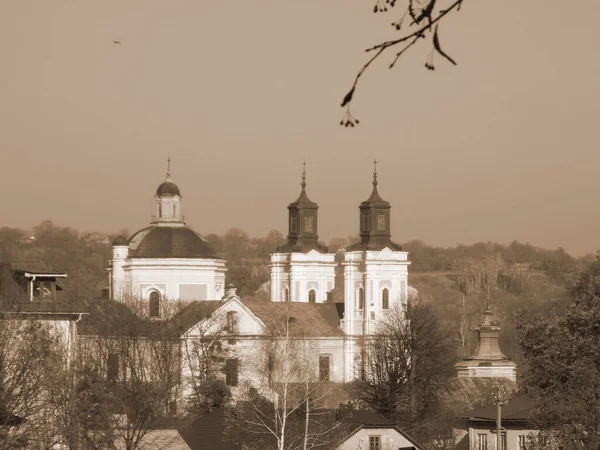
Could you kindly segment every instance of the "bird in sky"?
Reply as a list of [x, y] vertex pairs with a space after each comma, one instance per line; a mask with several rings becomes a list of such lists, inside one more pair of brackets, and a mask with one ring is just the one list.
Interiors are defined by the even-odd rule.
[[116, 40], [113, 40], [113, 43], [116, 44], [122, 45], [121, 44], [121, 42]]

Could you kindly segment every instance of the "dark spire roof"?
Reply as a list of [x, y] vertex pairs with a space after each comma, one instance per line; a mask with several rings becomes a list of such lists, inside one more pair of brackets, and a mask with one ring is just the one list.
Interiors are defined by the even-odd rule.
[[477, 331], [479, 340], [474, 356], [468, 359], [475, 360], [489, 361], [500, 360], [508, 360], [508, 357], [501, 352], [498, 341], [499, 339], [500, 326], [492, 325], [492, 319], [493, 313], [488, 304], [483, 314], [483, 321]]
[[132, 236], [129, 240], [130, 251], [129, 256], [135, 258], [201, 258], [213, 259], [218, 257], [210, 244], [201, 236], [189, 228], [185, 227], [172, 227], [150, 226], [139, 231]]
[[348, 251], [362, 251], [369, 250], [378, 251], [388, 247], [390, 250], [397, 251], [401, 250], [401, 246], [395, 243], [391, 240], [390, 221], [390, 211], [391, 207], [390, 203], [382, 199], [377, 188], [378, 184], [377, 177], [377, 161], [374, 159], [373, 183], [373, 189], [369, 198], [361, 203], [359, 207], [360, 211], [360, 241], [349, 248]]
[[181, 197], [180, 191], [177, 185], [171, 180], [170, 165], [171, 160], [169, 155], [168, 164], [165, 182], [161, 183], [158, 187], [155, 195], [159, 197], [164, 196], [177, 196]]
[[306, 192], [306, 163], [303, 161], [303, 167], [301, 187], [302, 189], [300, 195], [297, 200], [288, 205], [289, 215], [289, 231], [286, 243], [276, 249], [278, 253], [306, 253], [312, 250], [316, 250], [320, 252], [326, 253], [329, 249], [318, 241], [318, 228], [317, 230], [318, 207], [317, 203], [311, 201]]

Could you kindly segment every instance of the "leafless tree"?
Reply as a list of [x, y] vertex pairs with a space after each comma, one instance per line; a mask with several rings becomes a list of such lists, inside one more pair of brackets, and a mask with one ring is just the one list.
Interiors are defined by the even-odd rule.
[[233, 425], [243, 430], [245, 438], [244, 445], [249, 448], [264, 449], [291, 450], [296, 449], [333, 448], [341, 435], [343, 421], [332, 411], [323, 408], [319, 405], [330, 389], [328, 381], [329, 373], [325, 368], [319, 372], [319, 345], [316, 339], [311, 339], [306, 330], [295, 322], [288, 303], [283, 310], [273, 309], [274, 320], [269, 324], [269, 335], [261, 343], [249, 359], [255, 363], [250, 370], [255, 379], [262, 381], [258, 388], [246, 384], [231, 421]]
[[409, 302], [404, 306], [399, 306], [390, 310], [373, 335], [365, 338], [363, 348], [363, 369], [362, 378], [356, 381], [352, 389], [355, 398], [363, 402], [375, 411], [395, 420], [403, 427], [423, 421], [436, 410], [438, 397], [452, 371], [453, 358], [451, 343], [447, 332], [443, 330], [430, 305], [417, 302]]
[[405, 52], [420, 41], [429, 38], [431, 43], [431, 48], [425, 60], [425, 67], [429, 70], [435, 70], [435, 58], [437, 54], [455, 66], [457, 62], [447, 54], [441, 47], [439, 29], [440, 23], [445, 22], [451, 14], [460, 10], [464, 0], [376, 0], [373, 10], [374, 13], [385, 13], [400, 10], [399, 14], [392, 23], [392, 27], [400, 33], [398, 37], [372, 46], [365, 51], [372, 55], [358, 72], [350, 89], [343, 99], [341, 106], [347, 108], [340, 125], [353, 127], [360, 122], [351, 114], [350, 107], [354, 97], [359, 80], [365, 71], [384, 53], [396, 52], [389, 65], [391, 70]]

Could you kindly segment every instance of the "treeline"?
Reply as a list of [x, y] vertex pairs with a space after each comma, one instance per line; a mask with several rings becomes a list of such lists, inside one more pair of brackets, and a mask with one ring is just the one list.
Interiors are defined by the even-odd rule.
[[[445, 248], [431, 246], [421, 241], [410, 241], [403, 244], [403, 249], [409, 252], [411, 262], [410, 273], [443, 272], [452, 273], [464, 294], [469, 295], [491, 288], [497, 287], [517, 293], [525, 289], [530, 272], [537, 271], [547, 274], [555, 283], [562, 284], [573, 280], [585, 265], [594, 259], [592, 255], [581, 258], [574, 258], [562, 249], [548, 250], [515, 241], [507, 245], [489, 242]], [[67, 272], [69, 276], [65, 284], [75, 295], [87, 297], [97, 295], [108, 282], [106, 270], [111, 253], [111, 241], [118, 235], [129, 235], [126, 229], [115, 233], [99, 233], [81, 232], [69, 227], [59, 226], [50, 221], [44, 221], [29, 231], [20, 228], [0, 227], [0, 258], [38, 259], [55, 269]], [[235, 284], [240, 295], [252, 295], [270, 280], [269, 257], [285, 240], [285, 236], [279, 230], [272, 230], [264, 237], [251, 237], [240, 228], [233, 228], [222, 234], [210, 234], [205, 236], [220, 256], [227, 260], [227, 282]], [[356, 235], [343, 238], [334, 238], [327, 243], [332, 253], [341, 251], [357, 240]]]

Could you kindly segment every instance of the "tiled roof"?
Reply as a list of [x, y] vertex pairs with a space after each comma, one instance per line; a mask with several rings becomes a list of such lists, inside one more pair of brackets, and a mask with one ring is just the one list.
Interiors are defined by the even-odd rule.
[[[511, 421], [524, 422], [528, 420], [535, 405], [534, 401], [530, 398], [524, 395], [510, 398], [502, 407], [502, 421], [507, 422]], [[492, 404], [487, 406], [470, 411], [463, 414], [462, 417], [471, 421], [496, 421], [497, 408], [496, 405]]]
[[321, 303], [283, 302], [271, 302], [267, 300], [255, 299], [242, 299], [242, 303], [248, 307], [253, 313], [263, 321], [269, 330], [276, 332], [283, 320], [290, 319], [290, 330], [292, 334], [316, 337], [341, 336], [343, 335], [340, 325], [340, 318], [335, 304], [331, 302]]
[[40, 275], [47, 274], [57, 274], [64, 275], [66, 273], [52, 269], [42, 262], [38, 260], [11, 260], [10, 263], [11, 269], [16, 271], [27, 272]]
[[134, 234], [129, 240], [129, 256], [135, 258], [218, 258], [210, 244], [204, 238], [188, 227], [175, 227], [151, 226], [143, 229]]

